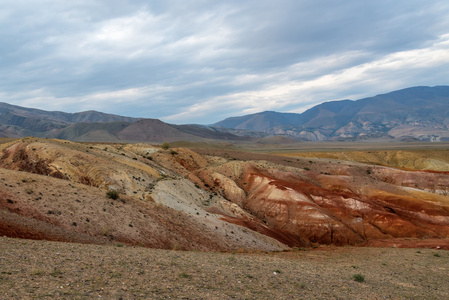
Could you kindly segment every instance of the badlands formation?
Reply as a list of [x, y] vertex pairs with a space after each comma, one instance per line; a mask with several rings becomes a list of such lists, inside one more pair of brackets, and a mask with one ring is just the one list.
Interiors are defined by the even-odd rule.
[[[295, 247], [314, 247], [320, 244], [449, 248], [449, 166], [447, 150], [397, 152], [392, 151], [307, 154], [271, 155], [226, 150], [171, 148], [140, 144], [77, 143], [61, 140], [25, 138], [14, 140], [4, 140], [0, 146], [0, 234], [4, 236], [103, 244], [118, 243], [168, 249], [230, 251], [235, 250], [283, 250]], [[120, 197], [116, 199], [107, 196], [107, 191], [117, 191]]]

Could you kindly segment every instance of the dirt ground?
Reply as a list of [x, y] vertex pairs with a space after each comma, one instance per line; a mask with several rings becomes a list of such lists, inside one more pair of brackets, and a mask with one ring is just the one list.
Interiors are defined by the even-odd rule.
[[[125, 246], [119, 244], [110, 246], [0, 238], [0, 298], [5, 299], [102, 299], [333, 299], [448, 299], [449, 251], [429, 249], [399, 249], [395, 248], [321, 247], [317, 249], [298, 249], [288, 252], [231, 253], [172, 251]], [[360, 283], [353, 278], [359, 274]]]

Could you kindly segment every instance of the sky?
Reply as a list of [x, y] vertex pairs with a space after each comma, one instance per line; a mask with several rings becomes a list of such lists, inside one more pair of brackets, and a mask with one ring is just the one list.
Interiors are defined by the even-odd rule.
[[269, 110], [281, 112], [302, 112], [322, 102], [346, 99], [355, 100], [413, 86], [449, 85], [449, 1], [417, 0], [189, 0], [110, 0], [106, 1], [86, 0], [63, 1], [59, 0], [3, 0], [0, 12], [0, 102], [52, 111], [77, 112], [89, 110], [142, 118], [156, 118], [172, 124], [211, 124], [232, 116], [239, 116]]

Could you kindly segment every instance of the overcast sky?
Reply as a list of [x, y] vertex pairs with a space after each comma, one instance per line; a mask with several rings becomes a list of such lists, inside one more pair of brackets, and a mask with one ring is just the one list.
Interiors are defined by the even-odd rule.
[[160, 0], [156, 1], [94, 0], [1, 0], [0, 16], [0, 102], [43, 109], [70, 112], [93, 110], [134, 117], [157, 118], [170, 123], [183, 124], [189, 123], [210, 124], [229, 117], [269, 110], [284, 112], [300, 112], [325, 101], [348, 99], [354, 100], [412, 86], [423, 85], [449, 85], [449, 1], [415, 0], [226, 0]]

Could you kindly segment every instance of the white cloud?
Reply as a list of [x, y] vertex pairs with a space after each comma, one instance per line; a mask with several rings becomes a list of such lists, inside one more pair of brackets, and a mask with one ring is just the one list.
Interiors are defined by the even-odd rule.
[[[354, 54], [356, 61], [358, 56], [367, 56], [363, 53], [344, 53], [340, 57], [334, 56], [295, 65], [283, 73], [263, 75], [242, 76], [239, 80], [250, 82], [265, 82], [269, 80], [277, 82], [279, 77], [282, 82], [265, 86], [261, 89], [230, 94], [216, 97], [200, 105], [196, 104], [188, 108], [185, 112], [166, 117], [166, 121], [185, 120], [192, 118], [206, 118], [222, 107], [233, 107], [233, 111], [238, 111], [239, 115], [271, 110], [294, 112], [301, 112], [325, 100], [341, 100], [332, 97], [336, 94], [347, 95], [354, 100], [374, 95], [368, 91], [386, 92], [406, 87], [409, 81], [419, 82], [422, 73], [436, 67], [445, 68], [447, 77], [442, 78], [443, 83], [449, 76], [449, 33], [440, 37], [438, 41], [428, 48], [422, 49], [416, 49], [389, 54], [377, 60], [344, 68], [344, 65], [351, 61], [350, 57]], [[334, 72], [322, 74], [321, 70], [316, 71], [303, 71], [318, 65], [325, 65]], [[299, 81], [289, 80], [290, 77], [298, 76], [298, 72], [302, 77], [306, 74], [313, 78]], [[432, 82], [426, 82], [424, 77], [423, 84], [432, 84]], [[363, 92], [350, 92], [353, 90], [360, 90]], [[213, 121], [210, 117], [209, 122]]]

